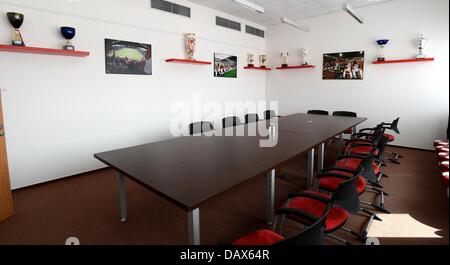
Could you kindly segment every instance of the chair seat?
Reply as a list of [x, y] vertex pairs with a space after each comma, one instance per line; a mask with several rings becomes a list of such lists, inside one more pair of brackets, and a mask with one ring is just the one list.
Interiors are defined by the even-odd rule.
[[[352, 158], [348, 158], [346, 159], [342, 159], [337, 161], [336, 166], [338, 167], [347, 169], [355, 171], [357, 170], [361, 162], [361, 160], [359, 159]], [[380, 170], [379, 166], [375, 163], [372, 163], [372, 164], [374, 171], [375, 174], [378, 174]]]
[[439, 163], [441, 168], [441, 170], [445, 172], [445, 171], [449, 171], [449, 161], [443, 161]]
[[262, 229], [264, 230], [258, 230], [250, 233], [238, 239], [233, 242], [233, 245], [271, 245], [275, 243], [284, 239], [284, 237], [270, 230]]
[[441, 179], [443, 183], [445, 186], [449, 186], [449, 173], [447, 170], [446, 172], [442, 172]]
[[[346, 181], [345, 179], [338, 178], [330, 176], [331, 177], [325, 177], [320, 179], [319, 189], [326, 190], [326, 191], [333, 192], [337, 189], [339, 185]], [[356, 184], [357, 191], [360, 196], [365, 191], [366, 185], [364, 178], [360, 177], [358, 177], [358, 178], [355, 184]], [[338, 172], [336, 171], [336, 173], [340, 173]]]
[[433, 144], [435, 148], [436, 147], [442, 145], [447, 146], [450, 144], [446, 141], [442, 140], [435, 140]]
[[447, 152], [442, 152], [438, 154], [438, 161], [440, 162], [449, 161], [449, 153]]
[[395, 140], [395, 136], [390, 134], [384, 134], [384, 138], [385, 136], [387, 138], [389, 142], [393, 142]]
[[[297, 209], [304, 212], [308, 213], [318, 218], [320, 218], [324, 213], [327, 207], [327, 204], [312, 198], [304, 197], [297, 197], [289, 200], [289, 203], [284, 205], [284, 207]], [[338, 207], [332, 207], [325, 221], [325, 231], [330, 232], [334, 231], [338, 229], [344, 225], [347, 219], [349, 214], [345, 209]], [[312, 191], [305, 191], [305, 192], [323, 197], [324, 198], [329, 199], [332, 197], [323, 193]], [[290, 215], [290, 218], [304, 224], [309, 224], [311, 223], [298, 217]]]
[[444, 146], [440, 145], [441, 146], [438, 146], [435, 148], [437, 152], [449, 152], [449, 148], [448, 146]]
[[347, 134], [353, 134], [353, 128], [349, 128], [347, 129], [342, 133]]
[[[370, 154], [372, 152], [373, 148], [372, 146], [357, 146], [355, 147], [350, 147], [349, 153], [352, 154], [357, 154], [355, 155], [362, 154]], [[378, 154], [379, 156], [379, 152], [377, 149], [375, 152], [376, 157]]]

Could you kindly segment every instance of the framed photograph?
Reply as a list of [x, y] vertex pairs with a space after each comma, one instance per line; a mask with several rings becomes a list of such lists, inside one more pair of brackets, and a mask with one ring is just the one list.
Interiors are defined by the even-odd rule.
[[237, 56], [228, 55], [219, 53], [214, 53], [214, 76], [217, 77], [233, 78], [237, 78]]
[[152, 75], [152, 46], [149, 44], [139, 43], [117, 40], [105, 39], [105, 50], [106, 72], [108, 74], [116, 74], [139, 75]]
[[350, 52], [334, 53], [324, 54], [323, 61], [323, 80], [362, 80], [364, 75], [364, 51], [356, 51], [354, 52]]

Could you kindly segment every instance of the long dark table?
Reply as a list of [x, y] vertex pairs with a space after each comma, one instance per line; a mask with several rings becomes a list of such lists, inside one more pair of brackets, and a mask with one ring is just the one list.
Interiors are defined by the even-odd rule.
[[[199, 217], [201, 203], [249, 179], [267, 173], [267, 217], [268, 223], [272, 222], [274, 210], [275, 174], [274, 169], [308, 151], [308, 186], [312, 183], [314, 172], [314, 147], [319, 146], [319, 171], [323, 164], [324, 142], [341, 133], [348, 128], [356, 126], [367, 119], [361, 118], [335, 117], [303, 114], [295, 114], [267, 121], [242, 125], [232, 128], [223, 129], [210, 133], [220, 133], [224, 135], [232, 130], [251, 131], [257, 127], [267, 128], [270, 123], [277, 128], [276, 132], [270, 136], [247, 136], [220, 136], [206, 136], [202, 135], [181, 137], [159, 142], [152, 143], [95, 154], [94, 157], [116, 170], [119, 176], [120, 213], [122, 222], [126, 221], [125, 177], [129, 178], [188, 212], [189, 238], [191, 244], [200, 244], [200, 228]], [[260, 147], [261, 142], [270, 140], [274, 141], [274, 147]]]

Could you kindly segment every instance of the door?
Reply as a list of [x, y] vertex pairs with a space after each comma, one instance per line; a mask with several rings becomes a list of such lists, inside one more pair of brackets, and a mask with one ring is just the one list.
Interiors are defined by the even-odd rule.
[[13, 206], [9, 174], [6, 147], [5, 131], [3, 123], [2, 101], [1, 96], [1, 90], [0, 93], [0, 221], [1, 221], [13, 215]]

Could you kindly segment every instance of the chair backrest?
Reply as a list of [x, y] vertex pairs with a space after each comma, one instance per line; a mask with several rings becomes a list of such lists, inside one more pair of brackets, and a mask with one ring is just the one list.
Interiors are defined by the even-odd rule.
[[393, 121], [391, 125], [390, 129], [394, 131], [398, 134], [400, 134], [400, 132], [398, 128], [398, 122], [399, 124], [400, 117], [399, 117]]
[[199, 122], [192, 123], [189, 125], [190, 135], [192, 135], [213, 130], [213, 125], [211, 122], [207, 121], [201, 121]]
[[323, 115], [327, 115], [328, 117], [329, 113], [330, 112], [323, 110], [308, 110], [307, 114]]
[[324, 244], [323, 240], [325, 231], [325, 222], [331, 208], [331, 205], [328, 205], [323, 215], [314, 223], [303, 230], [294, 235], [289, 237], [274, 244], [275, 245], [322, 245]]
[[222, 119], [222, 123], [224, 129], [225, 128], [236, 126], [241, 124], [240, 119], [236, 116], [229, 116], [231, 117], [226, 117]]
[[277, 116], [275, 112], [276, 111], [270, 110], [266, 110], [264, 113], [264, 118], [267, 120], [274, 118]]
[[251, 123], [259, 121], [259, 117], [258, 114], [246, 114], [245, 117], [245, 122], [247, 123]]
[[332, 206], [339, 206], [343, 208], [347, 211], [354, 214], [358, 213], [360, 208], [359, 194], [358, 194], [356, 186], [356, 182], [360, 176], [363, 170], [362, 166], [357, 168], [357, 173], [350, 179], [340, 184], [336, 190], [333, 194], [331, 200]]
[[336, 116], [351, 117], [357, 117], [357, 113], [348, 111], [336, 111], [331, 115]]

